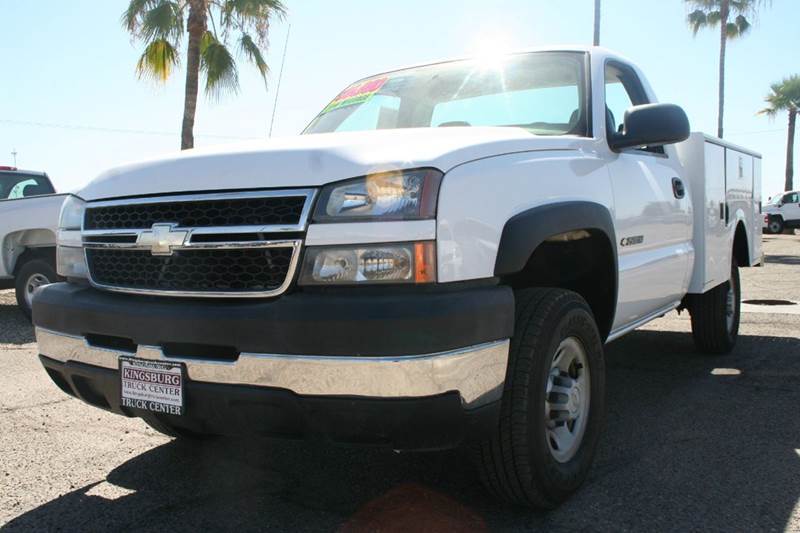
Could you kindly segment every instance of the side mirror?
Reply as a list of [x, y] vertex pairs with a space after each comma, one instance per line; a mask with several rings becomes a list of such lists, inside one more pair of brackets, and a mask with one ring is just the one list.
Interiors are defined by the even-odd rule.
[[627, 148], [641, 146], [658, 146], [676, 143], [686, 140], [690, 134], [690, 127], [688, 119], [684, 111], [679, 106], [672, 104], [648, 104], [632, 107], [626, 111], [624, 119], [624, 133], [612, 133], [609, 143], [613, 150], [617, 151]]

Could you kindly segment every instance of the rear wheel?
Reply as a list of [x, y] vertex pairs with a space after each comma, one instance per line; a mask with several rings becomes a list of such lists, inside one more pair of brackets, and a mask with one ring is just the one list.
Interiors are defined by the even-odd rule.
[[501, 410], [501, 420], [495, 434], [475, 447], [475, 458], [482, 479], [487, 488], [499, 498], [522, 505], [546, 508], [555, 507], [581, 486], [589, 471], [605, 419], [605, 371], [602, 344], [591, 310], [580, 296], [572, 292], [559, 289], [527, 289], [516, 293], [516, 333], [512, 340]]
[[25, 262], [18, 270], [15, 276], [15, 289], [17, 302], [19, 307], [30, 320], [31, 316], [33, 297], [35, 292], [39, 287], [56, 282], [60, 279], [52, 265], [46, 260], [37, 258]]
[[784, 227], [783, 220], [778, 217], [771, 217], [768, 224], [768, 228], [769, 233], [774, 234], [782, 234]]
[[689, 308], [691, 317], [692, 331], [695, 344], [700, 351], [711, 354], [722, 354], [729, 353], [734, 347], [738, 336], [741, 308], [741, 298], [739, 272], [737, 262], [733, 258], [730, 279], [726, 282], [701, 295], [695, 295]]

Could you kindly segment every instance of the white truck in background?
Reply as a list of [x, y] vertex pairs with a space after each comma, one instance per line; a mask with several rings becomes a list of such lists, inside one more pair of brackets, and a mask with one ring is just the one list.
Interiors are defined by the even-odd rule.
[[8, 166], [0, 166], [0, 288], [15, 288], [18, 306], [27, 317], [31, 317], [31, 305], [34, 291], [39, 287], [62, 279], [56, 273], [55, 256], [56, 236], [61, 205], [66, 195], [57, 195], [47, 173], [23, 170]]
[[771, 234], [781, 234], [787, 229], [793, 230], [800, 228], [800, 191], [786, 191], [771, 198], [769, 202], [764, 206], [764, 215], [763, 226], [766, 231]]
[[691, 130], [685, 113], [677, 106], [659, 103], [638, 67], [603, 48], [559, 47], [503, 56], [492, 62], [459, 59], [374, 75], [343, 90], [297, 138], [186, 152], [108, 171], [64, 202], [59, 226], [58, 272], [68, 280], [38, 290], [33, 314], [42, 365], [59, 388], [87, 403], [124, 416], [138, 417], [165, 434], [186, 440], [214, 435], [261, 435], [387, 446], [397, 450], [441, 449], [471, 442], [482, 479], [493, 494], [519, 504], [552, 508], [578, 489], [589, 471], [606, 416], [605, 344], [675, 309], [688, 309], [698, 351], [719, 354], [733, 350], [738, 334], [740, 306], [739, 268], [761, 264], [760, 156]]

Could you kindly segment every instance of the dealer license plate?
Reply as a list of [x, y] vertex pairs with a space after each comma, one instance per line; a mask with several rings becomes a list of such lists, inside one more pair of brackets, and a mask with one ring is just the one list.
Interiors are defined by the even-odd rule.
[[184, 401], [183, 390], [185, 372], [182, 364], [125, 357], [119, 357], [119, 364], [121, 387], [121, 406], [126, 407], [173, 415], [184, 415]]

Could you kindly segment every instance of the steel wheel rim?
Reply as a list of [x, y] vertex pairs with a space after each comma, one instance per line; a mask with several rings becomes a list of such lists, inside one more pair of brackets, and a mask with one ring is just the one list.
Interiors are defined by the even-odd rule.
[[25, 286], [25, 300], [29, 309], [32, 305], [33, 296], [36, 289], [40, 287], [51, 283], [49, 279], [44, 275], [40, 273], [35, 273], [29, 277]]
[[551, 455], [558, 462], [565, 463], [571, 460], [580, 448], [586, 429], [590, 407], [591, 379], [586, 350], [580, 340], [575, 337], [569, 337], [560, 343], [552, 360], [547, 380], [544, 408], [545, 412], [546, 438]]
[[769, 225], [770, 231], [774, 233], [778, 233], [780, 229], [780, 224], [776, 222], [771, 222]]

